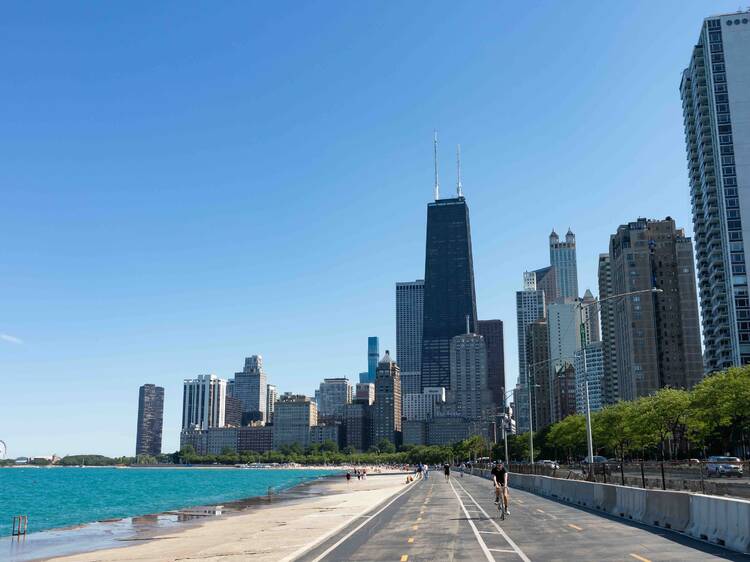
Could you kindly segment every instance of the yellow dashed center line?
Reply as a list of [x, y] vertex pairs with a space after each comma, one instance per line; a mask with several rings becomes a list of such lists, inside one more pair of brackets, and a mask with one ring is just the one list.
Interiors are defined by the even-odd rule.
[[417, 523], [418, 522], [422, 521], [422, 517], [418, 517], [417, 519]]
[[636, 559], [642, 562], [651, 562], [651, 560], [633, 553], [628, 554], [635, 559]]
[[402, 555], [400, 559], [400, 562], [407, 562], [408, 560], [408, 555]]
[[414, 537], [409, 537], [407, 541], [409, 543], [413, 543], [414, 541]]
[[417, 525], [413, 525], [412, 528], [412, 530], [416, 531], [417, 529], [418, 531], [419, 526]]
[[580, 527], [576, 525], [572, 524], [568, 524], [568, 526], [578, 531], [582, 531], [584, 530]]

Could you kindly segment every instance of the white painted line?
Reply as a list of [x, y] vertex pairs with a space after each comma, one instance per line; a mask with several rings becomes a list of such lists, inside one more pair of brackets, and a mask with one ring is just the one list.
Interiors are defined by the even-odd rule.
[[489, 562], [495, 562], [494, 557], [493, 557], [484, 541], [481, 537], [480, 533], [470, 518], [468, 513], [463, 503], [452, 482], [449, 483], [455, 494], [460, 504], [462, 509], [468, 518], [468, 522], [473, 530], [474, 534], [478, 541], [482, 550], [486, 557]]
[[[318, 562], [352, 535], [365, 525], [369, 523], [371, 519], [378, 515], [413, 487], [421, 478], [415, 478], [411, 483], [407, 484], [406, 488], [400, 492], [375, 513], [372, 514], [353, 530], [319, 556], [312, 562]], [[305, 553], [313, 549], [338, 532], [352, 523], [352, 519], [349, 519], [320, 538], [313, 543], [304, 546], [283, 559], [279, 562], [289, 562], [296, 559]], [[353, 519], [360, 518], [374, 507], [370, 506]]]
[[489, 550], [493, 552], [513, 553], [515, 553], [515, 551], [511, 549], [496, 549], [490, 548]]
[[525, 554], [518, 546], [503, 530], [497, 523], [494, 519], [491, 518], [481, 506], [465, 488], [459, 483], [458, 484], [471, 499], [474, 504], [479, 508], [493, 525], [503, 536], [508, 543], [524, 562], [531, 562], [529, 558]]

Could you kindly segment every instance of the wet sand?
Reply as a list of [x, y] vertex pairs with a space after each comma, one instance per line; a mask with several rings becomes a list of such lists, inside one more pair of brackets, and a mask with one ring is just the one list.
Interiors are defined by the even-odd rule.
[[[151, 525], [143, 518], [134, 518], [133, 522], [143, 526], [139, 531], [128, 536], [112, 537], [109, 544], [78, 542], [71, 534], [67, 538], [78, 543], [77, 554], [52, 558], [50, 553], [40, 553], [41, 559], [70, 562], [88, 562], [204, 560], [225, 562], [282, 560], [317, 542], [338, 528], [387, 499], [405, 487], [405, 473], [372, 475], [365, 480], [347, 482], [343, 476], [329, 477], [299, 486], [277, 496], [257, 498], [225, 504], [221, 517], [200, 517], [187, 524], [179, 524], [173, 519], [181, 513], [193, 512], [195, 508], [172, 514], [149, 516]], [[58, 532], [64, 538], [66, 533], [79, 533], [83, 530]], [[167, 517], [173, 517], [171, 521], [161, 520]]]

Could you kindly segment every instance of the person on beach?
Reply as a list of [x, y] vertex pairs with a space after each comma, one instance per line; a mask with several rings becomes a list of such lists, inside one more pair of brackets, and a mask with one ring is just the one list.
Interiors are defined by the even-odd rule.
[[347, 483], [349, 483], [351, 479], [351, 474], [352, 473], [348, 472], [347, 471], [346, 476]]
[[465, 463], [462, 462], [460, 465], [460, 473], [462, 479], [464, 475]]
[[429, 478], [429, 466], [430, 465], [426, 464], [424, 466], [424, 476], [425, 480]]
[[447, 482], [450, 478], [450, 466], [448, 462], [445, 462], [444, 465], [444, 473], [445, 479]]

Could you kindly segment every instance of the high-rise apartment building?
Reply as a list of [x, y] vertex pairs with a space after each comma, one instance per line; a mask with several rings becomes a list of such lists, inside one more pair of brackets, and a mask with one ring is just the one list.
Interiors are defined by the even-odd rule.
[[[526, 328], [526, 346], [528, 377], [530, 382], [529, 391], [531, 395], [531, 410], [533, 414], [532, 423], [535, 432], [551, 424], [551, 381], [549, 375], [549, 340], [548, 325], [546, 320], [539, 320], [530, 324]], [[525, 409], [529, 408], [527, 402]]]
[[750, 240], [750, 53], [750, 12], [714, 16], [704, 19], [698, 40], [693, 49], [689, 66], [683, 72], [680, 87], [682, 97], [700, 301], [703, 325], [704, 358], [706, 371], [711, 372], [732, 366], [750, 363], [750, 297], [748, 293], [748, 262], [745, 242]]
[[402, 409], [400, 381], [400, 370], [397, 364], [391, 359], [388, 349], [378, 365], [375, 384], [375, 401], [372, 408], [373, 418], [371, 444], [378, 444], [383, 438], [398, 446], [401, 439], [401, 423]]
[[575, 370], [572, 364], [568, 363], [557, 368], [554, 375], [552, 383], [552, 402], [551, 407], [553, 414], [557, 414], [557, 419], [553, 421], [558, 421], [576, 413], [576, 381]]
[[296, 443], [304, 448], [310, 444], [310, 428], [318, 424], [317, 408], [315, 402], [306, 396], [289, 393], [285, 393], [277, 399], [274, 413], [273, 436], [273, 448], [277, 449], [282, 446]]
[[503, 323], [501, 320], [479, 320], [477, 323], [477, 334], [483, 336], [487, 351], [487, 384], [492, 396], [491, 401], [494, 410], [499, 413], [504, 405], [504, 394], [506, 390], [504, 356], [504, 346]]
[[550, 255], [550, 264], [555, 270], [557, 289], [557, 298], [566, 299], [575, 299], [579, 297], [578, 286], [576, 248], [576, 242], [574, 233], [569, 229], [565, 237], [565, 241], [561, 242], [554, 229], [549, 237]]
[[[551, 382], [550, 386], [553, 390], [553, 399], [555, 380], [561, 370], [566, 373], [565, 367], [573, 365], [575, 353], [582, 347], [582, 338], [585, 332], [582, 328], [581, 313], [581, 301], [566, 298], [550, 305], [547, 310], [548, 314], [547, 319], [548, 326], [549, 356], [548, 376]], [[550, 414], [552, 423], [559, 421], [565, 417], [567, 409], [559, 410], [556, 405], [568, 402], [552, 399], [550, 406]], [[573, 380], [573, 397], [575, 396], [575, 385]]]
[[535, 285], [536, 289], [544, 291], [545, 295], [545, 305], [548, 305], [556, 300], [558, 296], [557, 277], [555, 268], [552, 266], [549, 266], [529, 272], [534, 275]]
[[444, 404], [446, 401], [446, 392], [444, 388], [425, 388], [424, 391], [418, 394], [406, 394], [402, 396], [403, 419], [412, 420], [424, 421], [432, 419], [435, 414], [435, 408], [436, 404]]
[[275, 407], [275, 403], [278, 397], [278, 390], [276, 386], [271, 384], [267, 384], [266, 389], [266, 405], [267, 409], [266, 422], [269, 423], [273, 423], [273, 416]]
[[702, 365], [697, 301], [693, 260], [692, 242], [681, 229], [676, 229], [674, 219], [668, 217], [664, 220], [642, 219], [620, 226], [610, 241], [610, 256], [612, 272], [612, 287], [615, 295], [631, 292], [655, 289], [660, 292], [649, 292], [613, 299], [620, 397], [626, 401], [651, 394], [665, 386], [676, 388], [690, 388], [700, 380], [703, 372]]
[[242, 419], [243, 415], [242, 410], [242, 404], [240, 400], [227, 392], [225, 399], [225, 426], [238, 427], [242, 426]]
[[352, 402], [352, 387], [347, 378], [326, 378], [320, 383], [317, 397], [318, 415], [322, 416], [343, 417], [345, 405]]
[[451, 365], [451, 385], [448, 394], [449, 405], [457, 415], [470, 420], [490, 419], [493, 413], [491, 398], [491, 393], [488, 387], [487, 364], [487, 351], [483, 336], [474, 333], [467, 333], [453, 337], [451, 343], [450, 351]]
[[243, 410], [243, 424], [252, 421], [266, 421], [267, 405], [267, 386], [266, 375], [263, 368], [263, 360], [261, 355], [254, 355], [245, 359], [243, 371], [234, 374], [234, 396], [242, 402]]
[[401, 378], [402, 394], [418, 394], [422, 392], [421, 374], [420, 371], [405, 372], [401, 371]]
[[396, 320], [397, 362], [403, 374], [407, 372], [420, 372], [421, 362], [423, 323], [424, 280], [417, 280], [410, 282], [402, 282], [396, 283]]
[[617, 351], [615, 335], [614, 296], [611, 265], [611, 261], [608, 253], [599, 254], [598, 271], [598, 280], [600, 300], [599, 304], [600, 310], [603, 359], [602, 403], [605, 405], [613, 404], [620, 400], [619, 391], [619, 380], [617, 370]]
[[586, 383], [588, 383], [589, 407], [591, 411], [599, 411], [603, 406], [603, 383], [604, 373], [603, 342], [590, 342], [576, 352], [573, 364], [575, 369], [576, 401], [576, 412], [585, 413], [586, 401]]
[[164, 397], [164, 388], [151, 384], [144, 384], [139, 389], [138, 415], [136, 443], [136, 455], [148, 455], [155, 456], [161, 454], [163, 421]]
[[526, 394], [529, 374], [527, 369], [526, 330], [529, 325], [539, 320], [544, 320], [546, 316], [545, 295], [544, 291], [536, 288], [536, 275], [532, 272], [525, 272], [524, 277], [524, 290], [516, 292], [517, 331], [518, 345], [518, 355], [519, 373], [517, 387], [514, 394], [514, 399], [516, 406], [515, 412], [517, 428], [520, 433], [527, 432], [529, 428], [529, 396]]
[[373, 405], [375, 398], [375, 383], [359, 383], [356, 385], [355, 398], [357, 402], [362, 403], [369, 405]]
[[344, 422], [346, 430], [346, 437], [345, 441], [346, 445], [353, 448], [358, 451], [366, 451], [370, 445], [369, 437], [370, 433], [370, 422], [371, 407], [370, 403], [357, 401], [346, 406], [344, 412]]
[[596, 299], [588, 288], [580, 301], [581, 313], [581, 319], [584, 332], [582, 335], [583, 343], [600, 342], [600, 328], [599, 303], [598, 299]]
[[428, 204], [427, 218], [422, 347], [421, 370], [422, 387], [450, 387], [450, 345], [453, 337], [465, 332], [466, 316], [469, 316], [471, 330], [475, 332], [477, 315], [468, 205], [460, 194], [455, 198], [437, 200]]
[[205, 374], [193, 379], [184, 380], [183, 397], [183, 407], [182, 430], [205, 430], [216, 427], [225, 427], [225, 402], [227, 381], [210, 374]]

